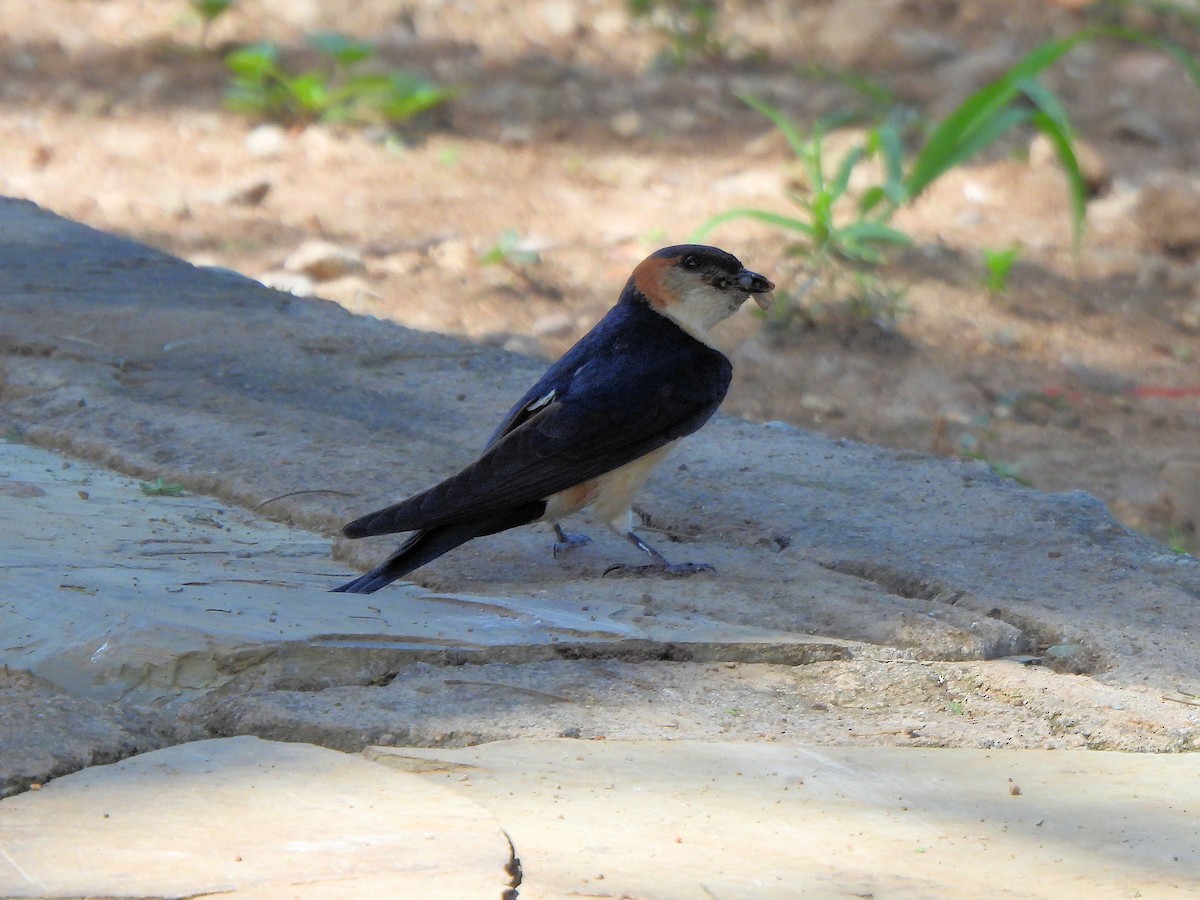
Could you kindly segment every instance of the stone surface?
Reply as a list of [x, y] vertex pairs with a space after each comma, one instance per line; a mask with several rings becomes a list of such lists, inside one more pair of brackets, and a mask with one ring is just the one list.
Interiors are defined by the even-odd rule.
[[28, 673], [7, 669], [0, 673], [0, 799], [85, 767], [116, 761], [137, 753], [157, 749], [178, 738], [181, 732], [153, 716], [126, 706], [114, 706], [68, 695]]
[[[1098, 685], [1090, 678], [1059, 675], [1020, 659], [962, 663], [920, 662], [893, 652], [848, 646], [840, 656], [828, 642], [795, 647], [790, 661], [777, 652], [758, 662], [732, 662], [729, 657], [749, 658], [768, 649], [765, 644], [714, 647], [726, 661], [688, 658], [695, 648], [682, 645], [636, 645], [630, 642], [592, 650], [582, 658], [451, 666], [436, 661], [415, 663], [376, 681], [311, 691], [288, 689], [242, 692], [218, 691], [183, 706], [180, 721], [215, 734], [253, 734], [277, 740], [307, 741], [348, 751], [374, 744], [433, 747], [458, 747], [520, 737], [574, 737], [587, 739], [754, 740], [790, 745], [805, 744], [915, 747], [1097, 749], [1180, 752], [1200, 749], [1195, 702], [1193, 698]], [[1078, 652], [1064, 644], [1061, 653]]]
[[500, 897], [510, 887], [508, 842], [492, 814], [462, 793], [346, 755], [311, 746], [267, 743], [251, 737], [196, 742], [93, 768], [0, 803], [0, 895], [7, 897], [286, 897], [311, 898]]
[[[351, 573], [329, 561], [329, 542], [320, 536], [273, 523], [205, 497], [145, 494], [138, 481], [58, 458], [40, 448], [0, 443], [0, 527], [6, 535], [6, 567], [0, 577], [0, 630], [5, 636], [0, 662], [29, 671], [77, 697], [103, 703], [126, 702], [161, 710], [221, 687], [305, 689], [378, 680], [397, 667], [451, 651], [498, 660], [518, 661], [557, 656], [555, 648], [609, 641], [708, 641], [719, 659], [723, 641], [769, 642], [769, 647], [794, 645], [797, 662], [810, 647], [827, 657], [845, 652], [839, 643], [748, 627], [699, 625], [669, 614], [640, 624], [620, 615], [616, 604], [596, 605], [599, 620], [561, 603], [430, 591], [411, 584], [391, 593], [382, 607], [371, 597], [347, 598], [325, 592]], [[46, 555], [46, 546], [75, 544], [66, 558]]]
[[[636, 550], [605, 532], [564, 560], [551, 559], [546, 529], [522, 529], [471, 543], [375, 596], [355, 599], [325, 593], [351, 566], [329, 561], [326, 540], [349, 517], [434, 482], [471, 458], [504, 408], [539, 374], [541, 363], [352, 315], [331, 303], [280, 295], [234, 274], [200, 270], [130, 242], [96, 233], [17, 202], [0, 202], [1, 421], [24, 441], [93, 460], [141, 479], [182, 483], [190, 497], [150, 497], [99, 472], [85, 486], [57, 461], [23, 459], [28, 446], [3, 448], [12, 465], [0, 501], [11, 558], [0, 592], [5, 641], [0, 660], [87, 700], [174, 711], [186, 705], [192, 726], [220, 733], [248, 731], [354, 747], [376, 740], [452, 743], [511, 734], [736, 735], [766, 739], [867, 740], [977, 746], [1081, 746], [1157, 750], [1191, 748], [1200, 732], [1193, 639], [1200, 624], [1200, 565], [1124, 529], [1087, 494], [1049, 495], [1019, 487], [979, 465], [832, 441], [789, 428], [719, 419], [678, 450], [641, 496], [646, 535], [675, 560], [712, 562], [715, 575], [684, 579], [602, 577], [611, 563], [637, 561]], [[391, 550], [394, 539], [332, 543], [334, 557], [367, 566]], [[451, 690], [462, 702], [462, 718], [418, 700]], [[237, 511], [256, 507], [286, 527]]]
[[763, 743], [603, 742], [559, 740], [502, 742], [456, 751], [372, 748], [368, 756], [457, 789], [493, 811], [511, 838], [525, 870], [522, 900], [587, 896], [636, 897], [642, 900], [885, 897], [982, 897], [1059, 898], [1195, 896], [1200, 877], [1200, 757], [1035, 751], [1000, 754], [981, 751], [787, 747]]

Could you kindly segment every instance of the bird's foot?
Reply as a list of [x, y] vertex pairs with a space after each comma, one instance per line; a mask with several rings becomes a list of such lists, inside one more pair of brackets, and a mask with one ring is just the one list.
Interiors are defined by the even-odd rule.
[[592, 540], [589, 536], [581, 534], [571, 534], [564, 531], [559, 525], [555, 524], [554, 528], [557, 540], [553, 546], [553, 557], [559, 559], [565, 556], [576, 548], [589, 544]]
[[669, 562], [665, 557], [630, 530], [624, 535], [627, 540], [653, 560], [650, 564], [637, 566], [621, 564], [614, 565], [605, 570], [604, 576], [614, 573], [639, 576], [652, 575], [664, 575], [678, 577], [684, 577], [703, 572], [714, 572], [713, 566], [703, 563], [685, 563], [677, 564]]
[[685, 577], [700, 573], [716, 571], [713, 566], [705, 563], [671, 563], [664, 561], [643, 565], [633, 565], [619, 564], [611, 566], [603, 572], [603, 577], [612, 574], [641, 577], [653, 575], [665, 575], [675, 577]]

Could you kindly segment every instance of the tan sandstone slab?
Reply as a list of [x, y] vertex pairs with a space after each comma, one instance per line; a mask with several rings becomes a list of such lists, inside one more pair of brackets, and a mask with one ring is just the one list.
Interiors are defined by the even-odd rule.
[[361, 758], [305, 744], [282, 744], [243, 737], [186, 744], [79, 772], [0, 803], [0, 897], [189, 897], [195, 895], [276, 898], [393, 900], [402, 897], [500, 897], [509, 885], [510, 846], [492, 814], [463, 792], [371, 764]]
[[876, 897], [881, 898], [1016, 897], [1023, 898], [1193, 897], [1200, 895], [1200, 757], [1135, 755], [1108, 752], [935, 750], [782, 746], [770, 743], [636, 742], [520, 739], [454, 751], [370, 748], [370, 757], [454, 786], [495, 812], [524, 862], [523, 900], [591, 896], [653, 900]]

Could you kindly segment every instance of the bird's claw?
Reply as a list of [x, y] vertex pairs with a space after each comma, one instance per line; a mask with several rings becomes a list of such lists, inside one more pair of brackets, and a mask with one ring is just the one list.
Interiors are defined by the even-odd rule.
[[684, 577], [705, 572], [716, 572], [712, 565], [704, 563], [653, 563], [642, 565], [636, 565], [616, 564], [605, 570], [602, 578], [614, 573], [640, 577], [652, 575], [665, 575], [675, 577]]
[[579, 547], [589, 544], [593, 541], [590, 536], [582, 534], [572, 534], [564, 531], [559, 527], [555, 528], [557, 539], [553, 546], [552, 552], [555, 559], [560, 559]]

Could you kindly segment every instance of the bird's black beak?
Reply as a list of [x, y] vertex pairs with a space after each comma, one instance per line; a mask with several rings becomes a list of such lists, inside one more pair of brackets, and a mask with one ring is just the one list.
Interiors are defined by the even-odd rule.
[[768, 309], [772, 304], [774, 299], [770, 293], [775, 287], [774, 283], [762, 275], [744, 268], [738, 276], [738, 286], [751, 295], [759, 307], [764, 310]]

